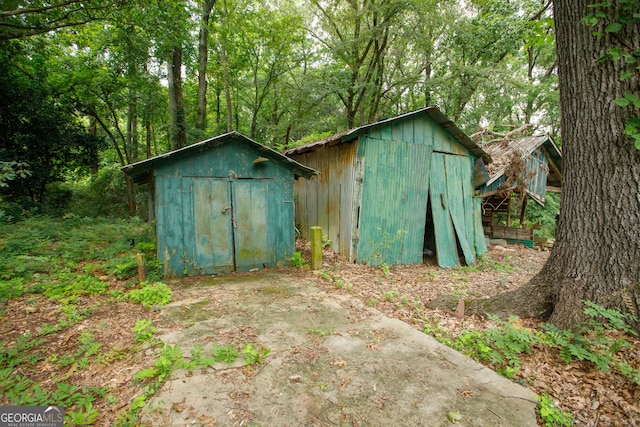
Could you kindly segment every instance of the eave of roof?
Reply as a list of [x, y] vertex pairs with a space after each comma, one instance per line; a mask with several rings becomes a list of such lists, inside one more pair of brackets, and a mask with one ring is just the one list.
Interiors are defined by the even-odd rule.
[[354, 139], [363, 132], [371, 128], [380, 126], [409, 117], [423, 114], [427, 114], [440, 125], [459, 142], [476, 156], [483, 159], [485, 163], [491, 163], [491, 156], [486, 152], [461, 130], [446, 116], [435, 106], [431, 106], [380, 121], [342, 132], [317, 141], [313, 141], [291, 149], [285, 150], [285, 155], [298, 154], [313, 151], [323, 146], [329, 146], [350, 141]]
[[274, 150], [247, 137], [236, 131], [232, 131], [176, 150], [141, 161], [121, 167], [121, 170], [127, 174], [137, 184], [143, 184], [148, 182], [156, 163], [183, 154], [189, 154], [201, 150], [205, 150], [232, 141], [240, 142], [248, 144], [256, 148], [268, 156], [290, 165], [293, 168], [295, 175], [309, 178], [313, 175], [320, 174], [315, 170], [303, 165], [277, 151]]

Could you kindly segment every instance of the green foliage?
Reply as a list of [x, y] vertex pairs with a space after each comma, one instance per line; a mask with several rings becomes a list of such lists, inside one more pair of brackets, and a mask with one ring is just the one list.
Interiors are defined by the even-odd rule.
[[[119, 217], [124, 218], [128, 216], [128, 210], [126, 204], [128, 191], [124, 175], [117, 164], [114, 164], [101, 167], [98, 172], [85, 179], [76, 181], [72, 187], [73, 195], [67, 208], [68, 211], [80, 216], [97, 217]], [[138, 211], [146, 215], [145, 210], [145, 198], [141, 197], [138, 201], [141, 205]], [[145, 188], [140, 188], [140, 195], [145, 196]]]
[[288, 144], [287, 148], [294, 148], [305, 144], [305, 143], [317, 141], [331, 136], [333, 132], [327, 131], [329, 132], [315, 133], [309, 134], [299, 139]]
[[396, 290], [391, 290], [383, 292], [383, 293], [385, 300], [390, 301], [391, 301], [399, 295], [399, 292]]
[[[98, 283], [97, 277], [109, 271], [116, 271], [115, 267], [127, 259], [133, 259], [135, 253], [128, 239], [138, 242], [153, 242], [153, 235], [149, 225], [137, 219], [120, 220], [98, 219], [70, 215], [63, 218], [35, 217], [26, 219], [20, 223], [0, 225], [0, 233], [3, 237], [0, 248], [0, 296], [5, 285], [4, 280], [19, 285], [22, 279], [29, 282], [22, 282], [22, 293], [47, 289], [54, 295], [58, 294], [68, 285], [70, 290], [94, 294], [103, 292], [108, 283]], [[83, 271], [77, 278], [76, 270]], [[87, 269], [87, 262], [90, 262], [91, 268]], [[149, 256], [153, 263], [156, 257]]]
[[99, 139], [89, 135], [75, 113], [75, 106], [70, 102], [60, 102], [60, 98], [64, 96], [49, 80], [49, 67], [45, 61], [46, 53], [33, 48], [27, 53], [19, 43], [2, 43], [0, 47], [0, 58], [14, 57], [12, 61], [4, 60], [0, 62], [0, 110], [2, 117], [3, 131], [0, 135], [0, 160], [29, 165], [30, 174], [15, 175], [11, 181], [5, 180], [0, 191], [7, 200], [22, 202], [31, 209], [37, 207], [41, 210], [47, 185], [57, 181], [64, 181], [69, 172], [79, 169], [85, 169], [97, 163]]
[[390, 273], [390, 269], [388, 265], [386, 263], [382, 263], [380, 266], [381, 271], [382, 271], [384, 276], [386, 276]]
[[135, 335], [135, 341], [142, 343], [146, 342], [152, 339], [154, 334], [158, 331], [156, 328], [152, 326], [152, 321], [148, 319], [138, 319], [133, 327], [133, 331]]
[[585, 307], [584, 312], [590, 319], [575, 330], [562, 330], [551, 324], [545, 324], [541, 326], [545, 332], [544, 339], [548, 345], [558, 348], [561, 359], [568, 363], [575, 360], [591, 362], [597, 369], [607, 372], [612, 368], [637, 384], [640, 384], [640, 371], [631, 368], [627, 362], [617, 354], [621, 350], [630, 347], [629, 341], [625, 338], [625, 334], [637, 336], [636, 332], [627, 322], [632, 321], [637, 322], [637, 318], [629, 314], [622, 313], [618, 310], [608, 309], [588, 301], [584, 301]]
[[557, 404], [553, 399], [553, 398], [546, 393], [543, 393], [537, 397], [538, 405], [537, 412], [540, 416], [545, 427], [571, 427], [573, 424], [573, 417], [571, 413], [560, 410]]
[[167, 304], [171, 301], [172, 291], [167, 285], [161, 282], [158, 282], [153, 284], [143, 284], [143, 288], [131, 290], [127, 294], [128, 298], [134, 302], [142, 304], [146, 308], [161, 307]]
[[247, 343], [242, 351], [244, 359], [244, 363], [248, 366], [256, 364], [261, 364], [264, 362], [264, 358], [269, 354], [271, 350], [267, 348], [261, 346], [257, 347], [250, 343]]
[[519, 358], [520, 354], [530, 354], [532, 345], [541, 341], [533, 331], [520, 327], [517, 318], [512, 318], [506, 322], [490, 315], [490, 319], [498, 324], [498, 328], [491, 328], [484, 331], [472, 330], [465, 330], [455, 338], [449, 333], [438, 326], [435, 320], [425, 325], [423, 332], [432, 336], [440, 342], [461, 352], [478, 361], [493, 364], [496, 368], [497, 372], [508, 378], [514, 378], [521, 363]]
[[298, 251], [294, 252], [293, 253], [293, 254], [291, 258], [290, 257], [291, 266], [299, 268], [308, 267], [308, 265], [302, 256], [302, 253]]
[[239, 354], [237, 349], [233, 346], [228, 344], [227, 345], [215, 344], [212, 347], [211, 352], [215, 359], [219, 362], [224, 362], [230, 364], [238, 358]]
[[198, 343], [194, 343], [191, 352], [191, 356], [190, 360], [187, 364], [187, 368], [191, 372], [198, 368], [205, 369], [209, 367], [214, 365], [217, 361], [217, 357], [208, 357], [204, 355], [204, 347]]
[[313, 328], [309, 328], [309, 332], [317, 335], [321, 337], [329, 336], [334, 334], [334, 329]]

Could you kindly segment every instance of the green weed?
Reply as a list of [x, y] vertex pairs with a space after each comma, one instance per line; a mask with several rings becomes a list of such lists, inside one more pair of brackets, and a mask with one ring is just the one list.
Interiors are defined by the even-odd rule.
[[383, 293], [385, 300], [389, 301], [389, 302], [391, 301], [399, 295], [399, 292], [396, 290], [390, 290], [383, 292]]
[[390, 273], [390, 269], [388, 265], [386, 263], [382, 263], [380, 266], [380, 268], [384, 276], [386, 276]]
[[249, 343], [245, 345], [242, 351], [244, 357], [244, 361], [245, 365], [262, 364], [265, 357], [269, 354], [271, 350], [267, 348], [263, 347], [257, 347]]
[[234, 362], [238, 358], [239, 354], [237, 350], [234, 346], [227, 344], [228, 345], [214, 344], [211, 350], [211, 352], [215, 359], [219, 362], [224, 362], [230, 364]]
[[133, 328], [133, 331], [135, 335], [135, 341], [141, 343], [146, 342], [152, 339], [154, 334], [158, 331], [156, 328], [152, 326], [152, 321], [148, 319], [141, 319], [137, 320]]
[[127, 292], [127, 296], [134, 302], [142, 304], [146, 308], [161, 307], [167, 304], [171, 301], [172, 291], [167, 285], [161, 282], [159, 282], [152, 284], [143, 284], [143, 287], [139, 289], [135, 289]]
[[545, 332], [543, 336], [545, 343], [558, 349], [560, 358], [567, 363], [576, 360], [591, 362], [597, 369], [607, 372], [612, 368], [628, 378], [636, 384], [640, 384], [640, 371], [631, 367], [628, 363], [619, 356], [618, 351], [631, 346], [630, 342], [625, 338], [625, 334], [637, 336], [637, 332], [627, 322], [637, 322], [637, 317], [611, 309], [607, 309], [591, 302], [584, 301], [585, 307], [583, 311], [590, 319], [576, 330], [562, 330], [551, 324], [545, 324], [541, 326]]
[[306, 262], [302, 256], [302, 253], [298, 251], [294, 252], [291, 258], [290, 259], [291, 266], [298, 268], [302, 268], [308, 266]]
[[538, 407], [536, 410], [543, 422], [545, 427], [571, 427], [573, 424], [573, 418], [572, 414], [561, 410], [551, 396], [545, 393], [544, 393], [537, 397]]
[[210, 357], [204, 356], [204, 347], [198, 343], [194, 343], [191, 352], [191, 356], [190, 360], [187, 364], [187, 368], [191, 372], [198, 368], [205, 369], [214, 365], [217, 361], [216, 357]]
[[309, 332], [317, 335], [321, 337], [329, 336], [334, 334], [334, 329], [311, 328], [310, 329], [309, 327]]

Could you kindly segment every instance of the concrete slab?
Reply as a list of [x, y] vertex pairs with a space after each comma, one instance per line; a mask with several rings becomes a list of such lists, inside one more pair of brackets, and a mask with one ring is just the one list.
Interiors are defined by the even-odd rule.
[[245, 367], [241, 358], [230, 365], [221, 363], [204, 370], [174, 372], [161, 391], [145, 409], [143, 421], [146, 425], [285, 426], [501, 426], [536, 426], [535, 393], [508, 380], [397, 319], [393, 319], [349, 296], [325, 293], [310, 283], [302, 283], [284, 273], [269, 271], [246, 276], [236, 275], [203, 278], [201, 283], [190, 288], [188, 296], [162, 309], [165, 321], [160, 326], [163, 341], [168, 344], [178, 344], [187, 356], [195, 341], [208, 349], [216, 343], [233, 343], [239, 349], [249, 342], [270, 350], [263, 363]]

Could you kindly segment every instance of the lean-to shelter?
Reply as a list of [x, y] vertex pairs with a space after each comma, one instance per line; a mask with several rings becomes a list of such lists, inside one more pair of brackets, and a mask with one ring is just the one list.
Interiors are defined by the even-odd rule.
[[[487, 167], [489, 178], [485, 183], [477, 187], [479, 196], [483, 198], [483, 224], [487, 235], [492, 238], [501, 238], [511, 242], [517, 242], [533, 247], [533, 230], [523, 226], [528, 201], [532, 200], [541, 205], [545, 204], [547, 192], [560, 193], [561, 187], [563, 162], [560, 150], [553, 139], [548, 135], [535, 135], [511, 140], [506, 139], [484, 144], [482, 148], [492, 156], [493, 163]], [[514, 199], [521, 201], [519, 220], [520, 227], [512, 227], [511, 206]], [[504, 221], [504, 225], [498, 224], [498, 218]]]

